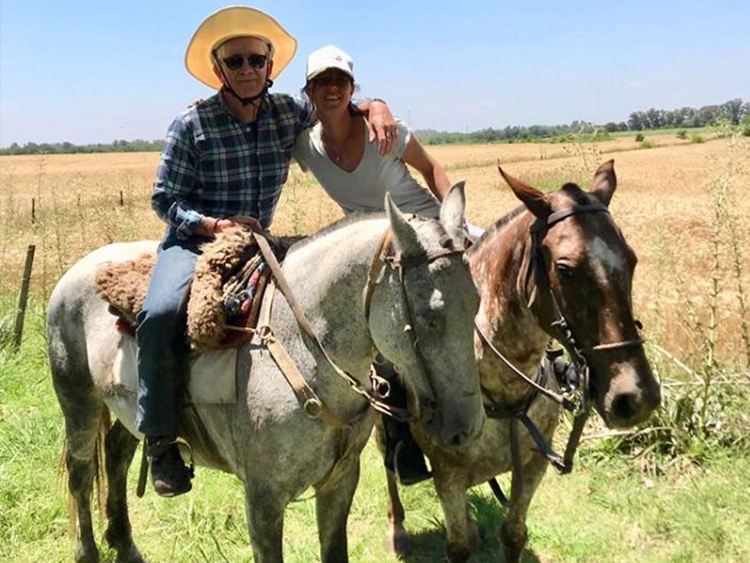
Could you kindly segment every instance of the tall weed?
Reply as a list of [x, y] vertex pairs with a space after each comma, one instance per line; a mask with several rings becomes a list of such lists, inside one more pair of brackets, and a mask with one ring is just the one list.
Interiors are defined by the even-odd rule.
[[[681, 302], [680, 321], [688, 336], [689, 347], [679, 352], [667, 351], [658, 344], [664, 328], [660, 326], [650, 334], [650, 348], [660, 356], [653, 364], [662, 381], [662, 406], [647, 424], [631, 432], [619, 432], [598, 447], [603, 450], [626, 452], [642, 459], [646, 466], [657, 471], [685, 461], [701, 464], [724, 451], [750, 453], [750, 342], [745, 265], [739, 219], [735, 202], [737, 183], [748, 156], [747, 143], [742, 142], [739, 129], [735, 127], [722, 132], [730, 151], [724, 161], [714, 157], [713, 166], [717, 172], [710, 185], [711, 253], [706, 295], [696, 293], [697, 284], [687, 278], [678, 266], [671, 265]], [[675, 256], [666, 245], [667, 236], [658, 230], [661, 257]], [[720, 334], [738, 334], [737, 343], [720, 342]], [[728, 315], [726, 310], [734, 302], [737, 306], [737, 314]], [[673, 244], [685, 244], [681, 238]], [[660, 270], [670, 258], [664, 258]], [[667, 281], [664, 275], [659, 287]], [[720, 325], [730, 323], [730, 327]]]

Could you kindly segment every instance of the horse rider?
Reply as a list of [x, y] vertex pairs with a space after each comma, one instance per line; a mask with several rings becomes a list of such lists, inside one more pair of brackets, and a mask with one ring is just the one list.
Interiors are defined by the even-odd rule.
[[[290, 158], [297, 134], [314, 123], [314, 107], [307, 101], [282, 94], [268, 93], [273, 81], [290, 62], [296, 51], [296, 40], [267, 13], [248, 7], [227, 7], [204, 19], [188, 45], [185, 62], [189, 74], [218, 92], [182, 112], [171, 124], [157, 171], [151, 206], [168, 225], [160, 246], [142, 311], [138, 314], [137, 338], [138, 392], [137, 428], [145, 437], [154, 488], [159, 495], [169, 497], [190, 491], [192, 472], [183, 461], [176, 442], [183, 375], [188, 353], [184, 340], [185, 316], [184, 307], [200, 245], [232, 225], [245, 225], [255, 230], [269, 229], [282, 186], [287, 178]], [[380, 151], [389, 152], [397, 134], [395, 122], [384, 102], [372, 100], [359, 104], [374, 126], [369, 138], [377, 136]]]

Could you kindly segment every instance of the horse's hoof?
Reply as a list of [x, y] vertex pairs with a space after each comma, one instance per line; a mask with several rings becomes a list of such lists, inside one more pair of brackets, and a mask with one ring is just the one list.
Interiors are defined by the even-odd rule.
[[149, 563], [143, 557], [138, 550], [133, 544], [126, 552], [122, 553], [118, 553], [118, 556], [116, 560], [117, 563]]
[[464, 563], [468, 561], [475, 550], [472, 546], [454, 546], [446, 545], [445, 559], [446, 563]]
[[76, 551], [74, 558], [76, 563], [99, 563], [99, 555], [96, 547], [90, 548], [85, 548], [79, 546]]
[[399, 557], [404, 557], [411, 554], [411, 545], [408, 533], [402, 528], [401, 529], [389, 531], [386, 538], [386, 548], [389, 552], [394, 554]]
[[527, 530], [525, 528], [520, 536], [513, 536], [506, 528], [503, 524], [500, 529], [500, 536], [503, 547], [506, 563], [520, 563], [523, 550], [527, 544], [528, 536]]

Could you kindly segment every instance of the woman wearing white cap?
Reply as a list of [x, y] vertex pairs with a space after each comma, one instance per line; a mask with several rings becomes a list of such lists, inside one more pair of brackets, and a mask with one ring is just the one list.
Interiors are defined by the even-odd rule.
[[[269, 228], [285, 178], [296, 136], [314, 121], [312, 105], [288, 95], [267, 93], [273, 79], [286, 67], [296, 52], [297, 42], [269, 15], [249, 7], [229, 7], [212, 14], [199, 26], [188, 47], [184, 60], [189, 74], [218, 92], [180, 114], [169, 128], [152, 195], [152, 206], [167, 224], [143, 308], [138, 317], [138, 400], [137, 429], [145, 436], [155, 490], [162, 496], [174, 496], [190, 491], [192, 474], [181, 458], [175, 439], [178, 429], [180, 377], [179, 370], [184, 326], [183, 307], [201, 244], [228, 227], [241, 222], [256, 229]], [[395, 132], [395, 123], [383, 104], [371, 104], [385, 128], [377, 133], [386, 151]]]
[[[442, 200], [451, 185], [442, 167], [423, 147], [405, 124], [397, 120], [398, 135], [391, 154], [381, 154], [367, 138], [368, 119], [351, 104], [354, 87], [353, 60], [342, 49], [327, 45], [309, 55], [307, 64], [305, 93], [315, 106], [319, 123], [299, 134], [293, 154], [303, 170], [311, 170], [324, 189], [347, 214], [359, 211], [383, 211], [385, 193], [389, 192], [395, 204], [403, 211], [430, 217], [438, 217]], [[431, 477], [421, 451], [411, 435], [408, 425], [383, 417], [386, 439], [385, 468], [395, 472], [402, 484], [412, 484]], [[375, 363], [376, 373], [392, 382], [393, 395], [401, 394], [393, 366], [379, 355]], [[420, 185], [410, 174], [407, 163], [419, 171], [430, 191]], [[394, 401], [403, 402], [406, 397], [398, 397]]]
[[[298, 136], [294, 151], [295, 158], [303, 169], [312, 171], [325, 190], [342, 208], [345, 213], [360, 211], [382, 211], [385, 193], [389, 192], [394, 202], [401, 210], [434, 218], [439, 215], [440, 203], [451, 185], [442, 167], [422, 146], [405, 124], [397, 120], [398, 135], [391, 154], [381, 154], [375, 144], [368, 141], [368, 119], [351, 104], [354, 87], [353, 61], [348, 54], [335, 46], [325, 46], [308, 56], [305, 92], [316, 108], [318, 123]], [[413, 166], [423, 177], [430, 191], [422, 187], [411, 175], [406, 164]]]

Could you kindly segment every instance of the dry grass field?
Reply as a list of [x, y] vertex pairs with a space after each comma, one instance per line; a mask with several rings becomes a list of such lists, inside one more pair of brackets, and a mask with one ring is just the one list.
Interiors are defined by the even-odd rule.
[[[742, 197], [750, 176], [747, 139], [715, 139], [695, 145], [668, 135], [648, 137], [655, 147], [641, 151], [631, 137], [594, 144], [508, 144], [429, 147], [432, 153], [443, 163], [452, 179], [467, 179], [469, 220], [484, 228], [518, 203], [496, 173], [496, 162], [502, 163], [510, 173], [544, 189], [552, 189], [567, 181], [587, 182], [597, 163], [614, 157], [620, 186], [612, 204], [613, 214], [640, 258], [635, 285], [635, 307], [647, 327], [647, 335], [682, 358], [696, 347], [685, 324], [691, 320], [709, 325], [712, 310], [717, 318], [717, 342], [726, 358], [740, 358], [745, 352], [741, 335], [737, 284], [750, 288], [749, 266], [745, 255], [737, 273], [727, 233], [722, 231], [720, 244], [715, 245], [715, 208], [717, 196], [729, 218], [741, 243], [746, 241], [750, 226], [750, 199]], [[149, 197], [159, 155], [155, 153], [105, 154], [0, 157], [0, 293], [11, 297], [18, 289], [26, 246], [37, 245], [32, 292], [46, 296], [63, 270], [89, 250], [113, 241], [160, 237], [164, 227], [149, 207]], [[293, 167], [272, 230], [278, 234], [313, 232], [341, 215], [312, 177]], [[716, 280], [719, 292], [711, 308], [711, 288]], [[32, 222], [32, 199], [36, 214]]]
[[[655, 148], [640, 150], [631, 137], [595, 144], [561, 145], [529, 144], [430, 147], [453, 179], [467, 179], [468, 220], [484, 228], [518, 204], [497, 173], [498, 160], [512, 174], [543, 189], [553, 189], [570, 180], [586, 185], [598, 163], [614, 157], [620, 185], [610, 208], [640, 260], [634, 286], [634, 307], [646, 328], [647, 350], [664, 387], [664, 403], [647, 427], [637, 429], [631, 438], [603, 437], [595, 420], [590, 421], [574, 473], [562, 478], [549, 471], [529, 512], [530, 542], [523, 562], [687, 563], [700, 561], [743, 562], [750, 561], [750, 461], [748, 401], [750, 354], [747, 333], [750, 256], [743, 246], [750, 238], [750, 200], [743, 196], [750, 183], [748, 138], [723, 138], [696, 145], [667, 136], [648, 138]], [[27, 245], [36, 245], [32, 293], [23, 345], [16, 354], [0, 343], [0, 561], [72, 561], [73, 541], [68, 535], [65, 479], [58, 471], [63, 440], [62, 419], [51, 385], [45, 351], [44, 300], [67, 267], [90, 250], [113, 241], [161, 237], [164, 227], [149, 206], [158, 153], [0, 157], [0, 330], [10, 318], [16, 301]], [[251, 557], [242, 508], [242, 485], [233, 477], [200, 469], [192, 493], [167, 502], [150, 493], [142, 499], [132, 498], [138, 470], [130, 468], [129, 495], [135, 538], [150, 561], [248, 561]], [[348, 526], [351, 560], [360, 563], [397, 562], [384, 548], [386, 494], [380, 461], [372, 443], [363, 452], [363, 471]], [[293, 166], [272, 230], [277, 234], [310, 233], [338, 218], [341, 213], [316, 183]], [[443, 561], [444, 519], [430, 482], [402, 490], [415, 549], [409, 563]], [[318, 561], [314, 501], [293, 503], [287, 511], [285, 553], [288, 562]], [[484, 538], [475, 563], [502, 562], [495, 530], [505, 514], [485, 486], [472, 489], [469, 508]], [[104, 519], [97, 517], [96, 533], [102, 548], [102, 563], [115, 563], [115, 553], [103, 546]], [[565, 423], [557, 438], [566, 436]]]

